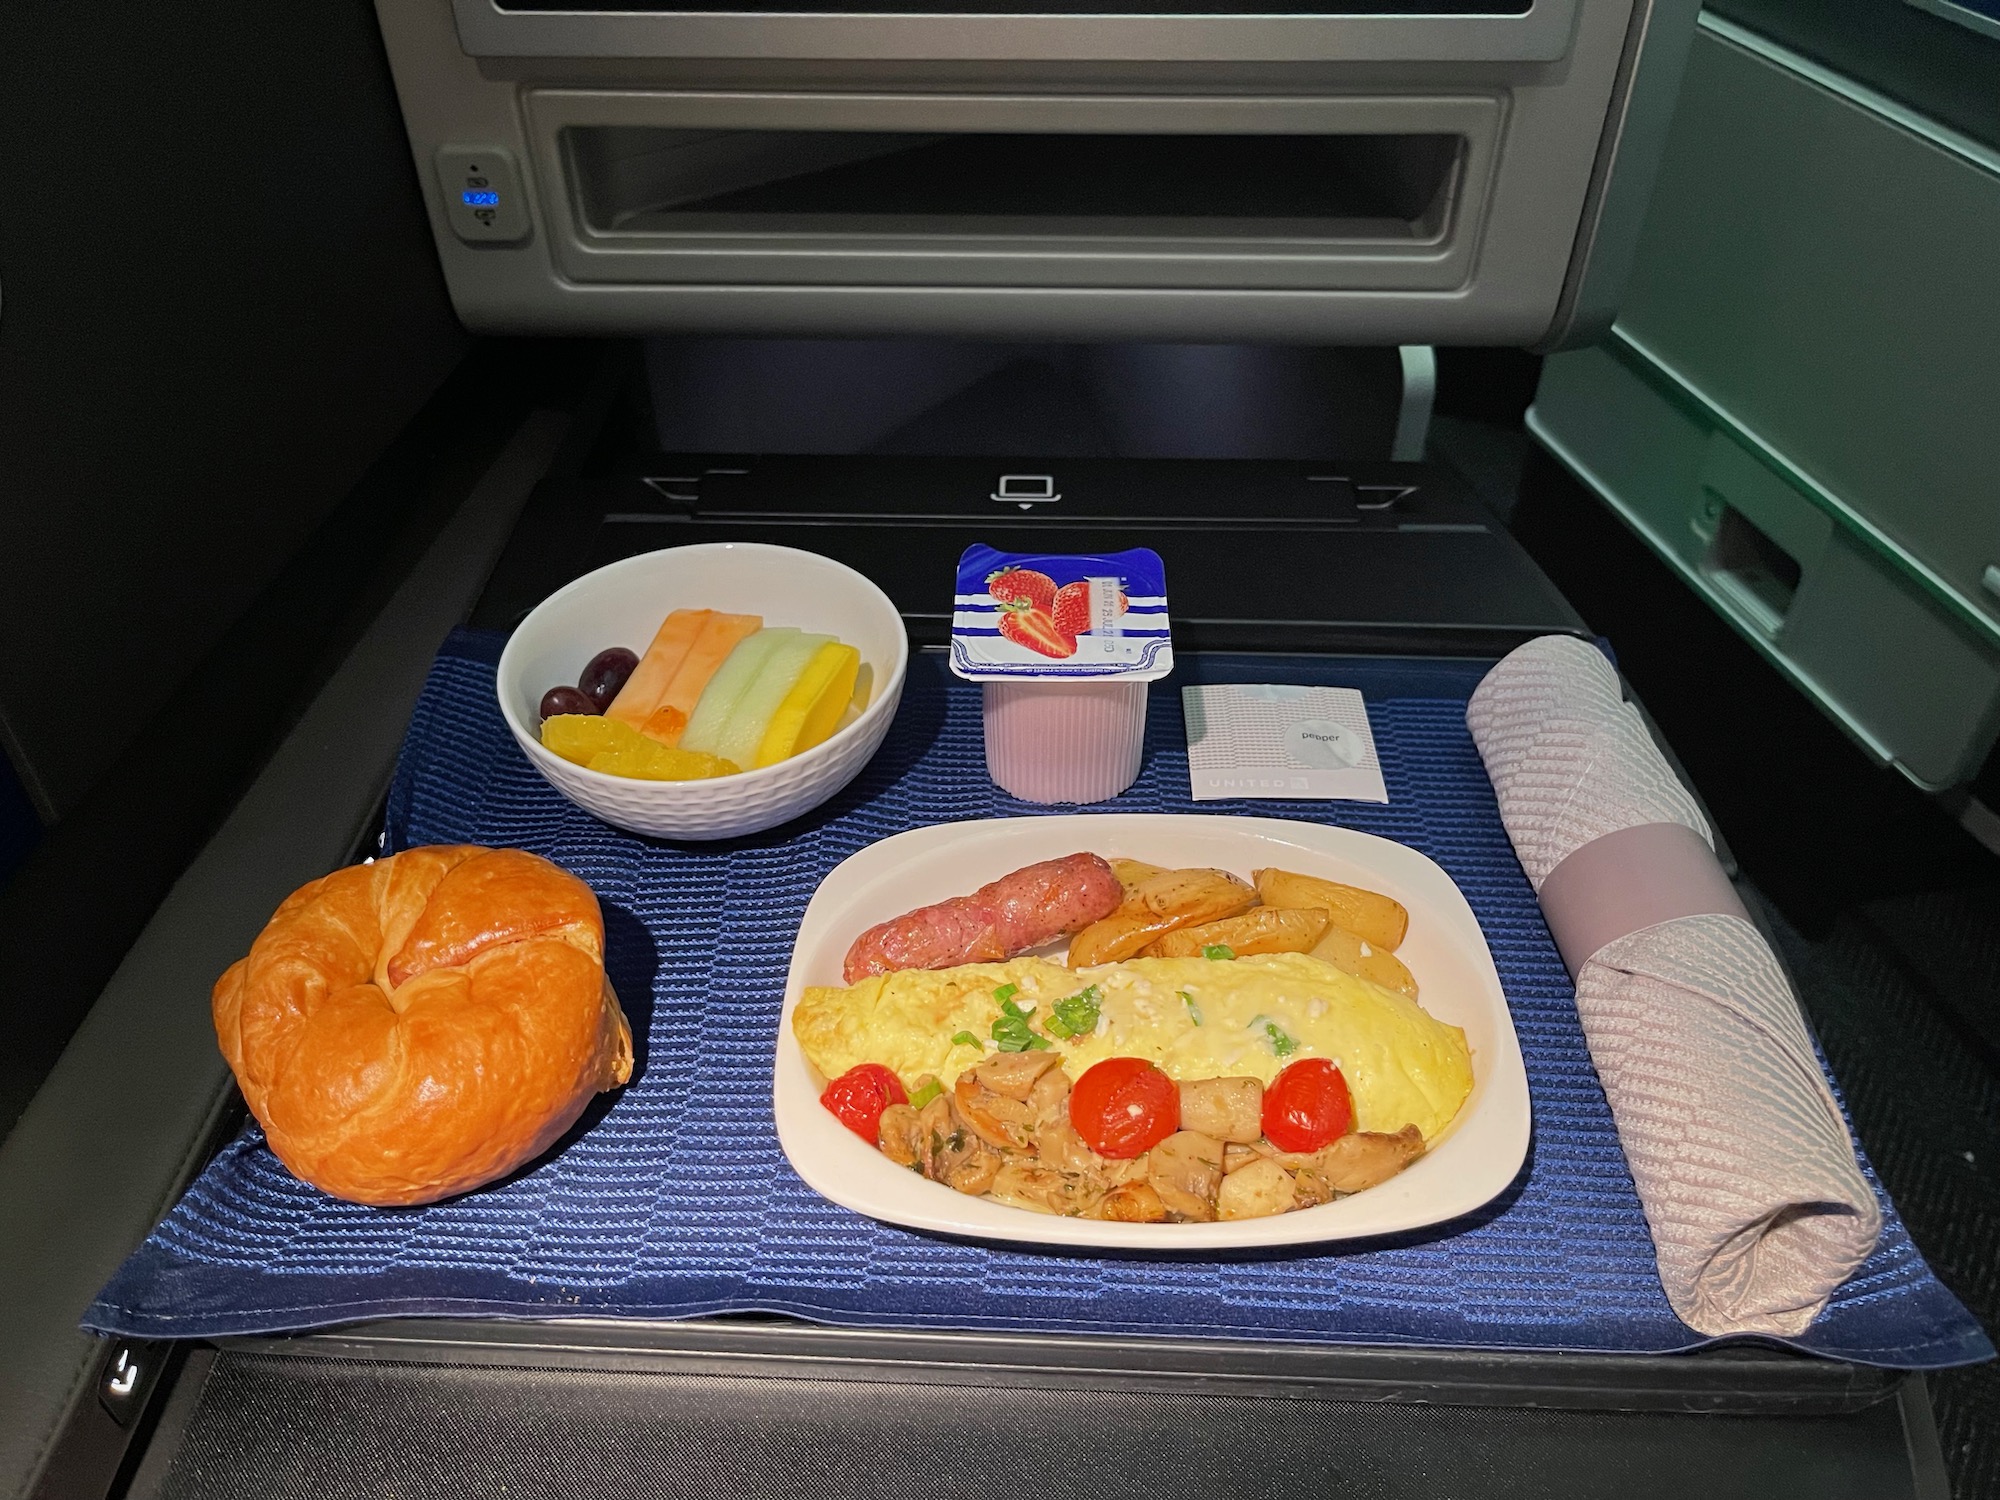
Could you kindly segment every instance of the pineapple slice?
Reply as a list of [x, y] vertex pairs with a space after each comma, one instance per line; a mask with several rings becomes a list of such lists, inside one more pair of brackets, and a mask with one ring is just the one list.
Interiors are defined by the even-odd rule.
[[761, 767], [773, 764], [818, 745], [832, 735], [853, 694], [860, 666], [859, 650], [836, 640], [820, 646], [772, 717], [754, 756], [753, 766]]

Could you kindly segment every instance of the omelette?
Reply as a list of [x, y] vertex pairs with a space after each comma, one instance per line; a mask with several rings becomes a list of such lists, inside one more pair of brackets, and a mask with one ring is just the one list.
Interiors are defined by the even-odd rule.
[[[1268, 1085], [1288, 1063], [1320, 1056], [1339, 1066], [1352, 1096], [1358, 1132], [1392, 1132], [1414, 1124], [1429, 1144], [1452, 1121], [1473, 1088], [1472, 1058], [1462, 1029], [1439, 1022], [1413, 1001], [1305, 954], [1285, 953], [1235, 958], [1143, 958], [1073, 970], [1035, 957], [937, 970], [906, 970], [870, 977], [848, 987], [808, 987], [793, 1014], [793, 1031], [807, 1058], [823, 1078], [835, 1079], [864, 1062], [884, 1064], [907, 1083], [929, 1073], [947, 1085], [992, 1054], [1004, 999], [1026, 1014], [1028, 1028], [1048, 1041], [1073, 1077], [1108, 1057], [1137, 1057], [1155, 1063], [1177, 1082], [1246, 1075]], [[1070, 1035], [1055, 1016], [1056, 1003], [1088, 992], [1096, 1007], [1094, 1026]]]

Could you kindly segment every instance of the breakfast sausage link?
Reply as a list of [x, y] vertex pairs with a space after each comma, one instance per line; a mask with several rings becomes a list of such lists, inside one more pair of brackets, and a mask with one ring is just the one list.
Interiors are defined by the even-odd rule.
[[1074, 932], [1110, 914], [1123, 901], [1123, 888], [1109, 864], [1097, 854], [1079, 853], [1018, 869], [968, 895], [921, 908], [875, 926], [858, 937], [845, 958], [844, 979], [849, 984], [871, 975], [907, 969], [940, 969], [968, 963], [1000, 961]]

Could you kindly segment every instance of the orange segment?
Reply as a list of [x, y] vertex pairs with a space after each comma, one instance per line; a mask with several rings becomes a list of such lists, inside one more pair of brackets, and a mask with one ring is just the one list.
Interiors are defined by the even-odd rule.
[[590, 715], [562, 715], [545, 719], [541, 731], [542, 744], [566, 760], [605, 773], [640, 779], [673, 780], [704, 779], [738, 773], [740, 767], [726, 759], [661, 745], [620, 721]]
[[722, 758], [661, 745], [635, 733], [631, 741], [617, 745], [592, 757], [590, 769], [630, 778], [672, 781], [703, 779], [736, 774], [740, 767]]
[[551, 716], [543, 721], [540, 732], [541, 743], [559, 756], [576, 764], [587, 766], [594, 755], [609, 748], [617, 729], [623, 727], [605, 717], [578, 714]]

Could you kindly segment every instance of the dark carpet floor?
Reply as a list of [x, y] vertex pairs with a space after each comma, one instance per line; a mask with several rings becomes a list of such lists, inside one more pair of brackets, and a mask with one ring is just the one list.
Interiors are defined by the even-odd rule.
[[[1857, 1132], [1918, 1243], [1941, 1278], [1990, 1330], [2000, 1329], [2000, 1070], [1984, 1042], [1959, 1020], [1957, 1010], [1966, 999], [1993, 997], [1995, 989], [1952, 995], [1924, 970], [1953, 977], [1971, 970], [2000, 944], [2000, 924], [1964, 925], [1952, 920], [1970, 902], [1983, 901], [1989, 911], [2000, 893], [1998, 886], [1976, 892], [1946, 891], [1858, 909], [1839, 917], [1826, 937], [1811, 941], [1767, 908], [1805, 1005], [1847, 1095]], [[2000, 1495], [2000, 1363], [1933, 1375], [1930, 1386], [1947, 1467], [1960, 1500]], [[1924, 967], [1906, 958], [1899, 936], [1914, 930], [1935, 934], [1919, 951]]]
[[[1761, 900], [1812, 1022], [1845, 1090], [1861, 1140], [1936, 1272], [1995, 1336], [2000, 1336], [2000, 858], [1973, 838], [1945, 806], [1866, 758], [1673, 575], [1600, 504], [1508, 422], [1443, 423], [1431, 451], [1459, 469], [1618, 654], [1622, 671], [1678, 754]], [[1956, 1500], [2000, 1500], [2000, 1363], [1938, 1374], [1929, 1383], [1944, 1458]]]

